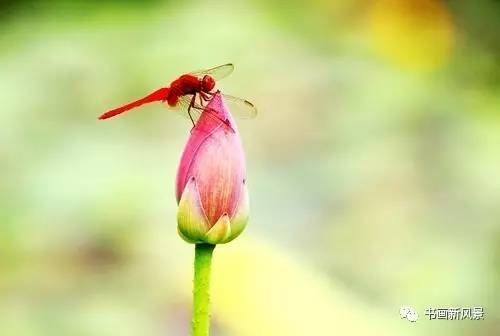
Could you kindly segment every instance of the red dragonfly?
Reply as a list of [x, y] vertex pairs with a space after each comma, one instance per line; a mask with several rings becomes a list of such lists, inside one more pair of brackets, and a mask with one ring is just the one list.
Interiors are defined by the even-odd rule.
[[[212, 97], [216, 93], [215, 89], [216, 81], [228, 76], [234, 71], [234, 64], [230, 63], [200, 71], [184, 74], [172, 82], [169, 86], [161, 88], [151, 93], [144, 97], [114, 109], [107, 111], [98, 118], [102, 120], [113, 117], [140, 106], [146, 104], [154, 102], [166, 102], [169, 107], [180, 109], [182, 111], [186, 111], [193, 125]], [[246, 118], [252, 118], [256, 116], [257, 111], [254, 105], [247, 100], [224, 94], [224, 100], [231, 105], [231, 110], [241, 117]], [[219, 119], [215, 111], [211, 114]]]

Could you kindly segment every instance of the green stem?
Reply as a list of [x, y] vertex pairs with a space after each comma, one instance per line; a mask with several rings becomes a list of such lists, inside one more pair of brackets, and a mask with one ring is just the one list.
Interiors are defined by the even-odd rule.
[[215, 245], [205, 244], [195, 244], [195, 258], [194, 265], [195, 269], [194, 276], [193, 301], [192, 335], [193, 336], [209, 336], [210, 319], [209, 312], [209, 299], [211, 264], [212, 256]]

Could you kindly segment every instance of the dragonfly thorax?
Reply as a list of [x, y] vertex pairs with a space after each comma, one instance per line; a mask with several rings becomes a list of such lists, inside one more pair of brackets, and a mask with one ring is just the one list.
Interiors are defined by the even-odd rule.
[[213, 77], [209, 75], [205, 75], [202, 79], [201, 83], [201, 87], [202, 91], [207, 92], [211, 92], [215, 86], [215, 81]]

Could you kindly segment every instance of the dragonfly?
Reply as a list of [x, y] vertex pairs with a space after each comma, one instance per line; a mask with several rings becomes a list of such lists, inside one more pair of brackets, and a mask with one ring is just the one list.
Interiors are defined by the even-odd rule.
[[[166, 103], [168, 107], [176, 109], [182, 112], [189, 117], [194, 127], [197, 120], [203, 111], [210, 113], [214, 118], [221, 119], [216, 111], [207, 110], [207, 104], [216, 93], [215, 87], [217, 81], [230, 75], [234, 70], [234, 66], [231, 62], [222, 65], [207, 69], [184, 74], [171, 82], [169, 86], [160, 88], [141, 98], [106, 112], [99, 117], [100, 120], [108, 119], [149, 103], [158, 102]], [[229, 95], [223, 93], [224, 101], [231, 106], [231, 111], [237, 116], [243, 118], [254, 118], [257, 114], [256, 106], [247, 100]], [[223, 122], [227, 124], [227, 120], [221, 120]]]

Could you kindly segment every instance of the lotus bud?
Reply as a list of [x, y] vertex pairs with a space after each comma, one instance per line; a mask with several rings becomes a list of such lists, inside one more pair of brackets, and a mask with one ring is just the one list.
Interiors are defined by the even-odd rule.
[[220, 244], [229, 242], [237, 237], [244, 229], [247, 223], [249, 215], [249, 204], [246, 179], [245, 159], [239, 134], [233, 119], [219, 92], [217, 92], [208, 104], [193, 129], [183, 152], [177, 174], [176, 185], [176, 196], [178, 204], [178, 233], [187, 242], [197, 244], [201, 243]]

